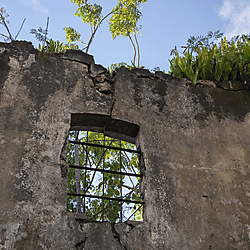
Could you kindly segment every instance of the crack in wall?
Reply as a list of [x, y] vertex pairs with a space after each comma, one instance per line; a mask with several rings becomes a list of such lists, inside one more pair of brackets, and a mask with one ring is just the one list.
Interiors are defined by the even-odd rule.
[[60, 157], [60, 161], [61, 175], [62, 178], [67, 178], [68, 174], [68, 169], [67, 158], [68, 142], [68, 135], [65, 140], [64, 144], [61, 151]]
[[[122, 246], [124, 250], [130, 250], [121, 242], [120, 235], [116, 229], [115, 228], [116, 223], [109, 223], [111, 231], [111, 235], [113, 235], [114, 239]], [[84, 232], [83, 225], [89, 223], [99, 223], [101, 222], [91, 221], [84, 219], [76, 218], [78, 219], [75, 219], [79, 224], [81, 231]], [[83, 250], [86, 244], [88, 238], [85, 234], [85, 240], [81, 240], [80, 242], [75, 245], [76, 250]], [[128, 222], [124, 222], [129, 226], [130, 229], [129, 230], [129, 233], [135, 226]]]
[[83, 250], [86, 242], [87, 237], [85, 240], [86, 241], [82, 241], [76, 244], [75, 247], [76, 250]]
[[218, 86], [217, 84], [217, 88], [222, 89], [225, 91], [232, 92], [237, 92], [246, 91], [250, 91], [247, 89], [228, 89], [221, 86]]
[[86, 233], [84, 231], [83, 227], [84, 221], [86, 224], [86, 220], [84, 219], [78, 218], [74, 219], [79, 223], [80, 231], [83, 231], [81, 232], [85, 233], [85, 239], [80, 241], [80, 242], [75, 245], [75, 249], [78, 250], [83, 250], [85, 246], [86, 242], [88, 238], [86, 235]]
[[111, 223], [111, 230], [115, 239], [117, 240], [122, 247], [124, 247], [124, 250], [129, 250], [129, 249], [125, 247], [127, 246], [124, 246], [124, 243], [123, 245], [120, 239], [120, 235], [115, 229], [115, 223]]
[[110, 118], [112, 118], [112, 115], [114, 107], [116, 100], [113, 96], [112, 102], [110, 114]]
[[[76, 222], [78, 222], [82, 232], [84, 232], [83, 228], [83, 224], [88, 222], [87, 221], [86, 219], [82, 219], [78, 218], [74, 220], [76, 220]], [[86, 215], [85, 214], [85, 216], [86, 216]]]
[[81, 64], [88, 65], [88, 64], [79, 60], [76, 60], [68, 58], [60, 58], [59, 56], [58, 60], [59, 59], [72, 62], [76, 62]]

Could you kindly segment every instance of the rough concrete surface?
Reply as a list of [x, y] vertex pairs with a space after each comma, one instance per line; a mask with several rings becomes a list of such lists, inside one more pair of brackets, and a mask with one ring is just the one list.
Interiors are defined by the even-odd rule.
[[[95, 65], [93, 57], [82, 52], [70, 51], [64, 54], [48, 54], [39, 52], [26, 42], [14, 42], [9, 44], [0, 42], [0, 165], [0, 250], [89, 249], [139, 250], [154, 249], [161, 250], [200, 249], [229, 250], [233, 249], [246, 250], [250, 249], [250, 103], [250, 91], [241, 83], [224, 83], [218, 84], [200, 81], [197, 87], [191, 86], [189, 81], [169, 76], [159, 72], [153, 74], [146, 70], [139, 69], [130, 71], [122, 67], [111, 75], [100, 65]], [[144, 221], [140, 223], [130, 222], [114, 224], [87, 221], [82, 214], [71, 214], [66, 212], [67, 166], [64, 146], [69, 129], [73, 127], [83, 128], [88, 125], [87, 115], [95, 115], [92, 126], [97, 130], [107, 118], [110, 123], [110, 133], [116, 133], [116, 126], [122, 125], [122, 132], [124, 137], [140, 146], [143, 156], [142, 171], [144, 175], [141, 187], [145, 202]]]

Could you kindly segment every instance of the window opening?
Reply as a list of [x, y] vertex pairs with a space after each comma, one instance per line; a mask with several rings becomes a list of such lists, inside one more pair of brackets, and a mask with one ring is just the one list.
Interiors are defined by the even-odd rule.
[[105, 127], [103, 133], [99, 133], [90, 131], [69, 131], [68, 156], [68, 164], [69, 168], [68, 175], [67, 202], [67, 211], [73, 213], [85, 213], [88, 220], [104, 221], [108, 221], [112, 223], [130, 220], [142, 221], [143, 203], [140, 191], [140, 184], [142, 176], [140, 173], [140, 149], [136, 149], [135, 145], [131, 143], [105, 135]]

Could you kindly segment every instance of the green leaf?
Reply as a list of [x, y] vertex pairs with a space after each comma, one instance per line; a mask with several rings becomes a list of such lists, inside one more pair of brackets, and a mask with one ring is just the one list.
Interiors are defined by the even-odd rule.
[[62, 29], [66, 32], [66, 40], [68, 41], [69, 45], [70, 43], [79, 41], [81, 36], [80, 33], [79, 33], [74, 29], [71, 27], [66, 27]]
[[87, 23], [94, 27], [99, 25], [102, 18], [102, 8], [100, 5], [96, 4], [91, 4], [87, 3], [82, 6], [80, 6], [77, 10], [75, 14], [76, 16], [81, 18], [84, 23]]

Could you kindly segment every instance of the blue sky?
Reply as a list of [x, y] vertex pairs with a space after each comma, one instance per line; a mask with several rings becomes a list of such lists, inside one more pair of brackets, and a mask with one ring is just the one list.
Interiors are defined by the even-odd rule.
[[[142, 11], [143, 15], [140, 21], [142, 26], [141, 33], [139, 40], [141, 55], [141, 64], [150, 69], [158, 66], [162, 69], [169, 70], [170, 50], [176, 46], [180, 49], [181, 45], [185, 45], [187, 39], [191, 36], [206, 35], [208, 31], [214, 31], [219, 30], [229, 37], [234, 35], [250, 33], [250, 0], [176, 0], [172, 1], [164, 0], [148, 0], [148, 3], [142, 5]], [[55, 40], [65, 41], [65, 33], [62, 29], [67, 26], [71, 26], [83, 35], [81, 38], [86, 43], [90, 35], [90, 30], [88, 25], [83, 23], [80, 18], [74, 16], [77, 6], [69, 0], [0, 0], [0, 7], [5, 7], [10, 16], [9, 19], [10, 23], [9, 26], [12, 33], [16, 34], [24, 18], [27, 19], [18, 39], [23, 40], [31, 41], [36, 48], [38, 44], [33, 35], [29, 33], [31, 28], [37, 28], [41, 26], [45, 29], [47, 17], [50, 17], [49, 30], [49, 37]], [[113, 40], [108, 30], [108, 25], [105, 21], [98, 31], [94, 41], [90, 48], [89, 53], [93, 55], [97, 63], [107, 67], [113, 63], [124, 61], [130, 64], [133, 57], [133, 50], [128, 38], [119, 37]], [[103, 6], [103, 14], [108, 13], [117, 2], [116, 0], [91, 0], [90, 3], [97, 3]], [[2, 24], [0, 27], [0, 33], [6, 33]]]

